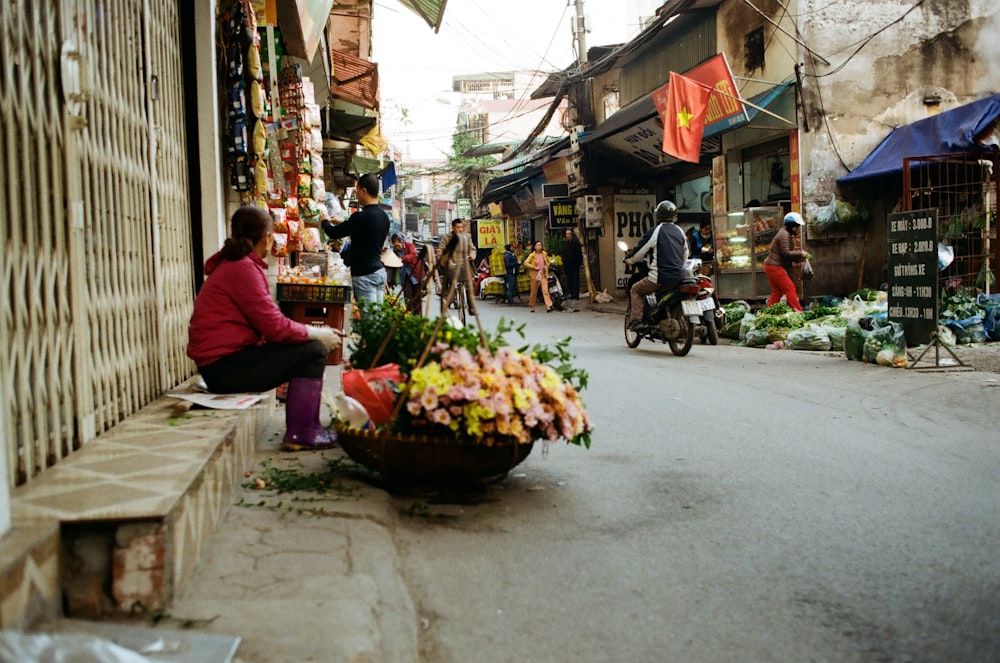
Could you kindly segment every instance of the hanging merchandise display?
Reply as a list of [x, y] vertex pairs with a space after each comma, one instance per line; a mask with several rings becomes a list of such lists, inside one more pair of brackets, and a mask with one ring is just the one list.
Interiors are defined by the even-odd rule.
[[[285, 202], [286, 215], [295, 217], [299, 223], [297, 236], [289, 236], [287, 243], [289, 251], [299, 250], [309, 252], [320, 251], [324, 246], [320, 229], [320, 222], [325, 194], [325, 188], [323, 184], [322, 135], [319, 126], [320, 119], [319, 108], [315, 103], [314, 89], [311, 81], [302, 75], [301, 65], [294, 64], [281, 70], [278, 77], [278, 91], [282, 114], [279, 130], [279, 148], [281, 167], [288, 197]], [[294, 198], [295, 204], [289, 203]]]
[[238, 0], [232, 4], [229, 14], [223, 18], [219, 29], [226, 44], [224, 48], [227, 93], [226, 118], [227, 122], [226, 145], [227, 164], [230, 172], [230, 186], [236, 191], [249, 194], [247, 202], [254, 201], [258, 204], [266, 204], [272, 188], [267, 172], [266, 149], [267, 117], [270, 111], [262, 80], [263, 72], [260, 55], [260, 41], [256, 26], [256, 17], [249, 0]]

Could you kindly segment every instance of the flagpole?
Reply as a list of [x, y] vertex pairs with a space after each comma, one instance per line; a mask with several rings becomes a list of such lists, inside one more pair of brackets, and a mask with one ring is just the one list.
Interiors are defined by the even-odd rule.
[[797, 126], [796, 123], [774, 113], [760, 106], [754, 104], [738, 96], [724, 92], [712, 86], [708, 85], [689, 77], [685, 78], [701, 87], [708, 89], [717, 94], [728, 97], [757, 110], [760, 112], [775, 118], [792, 126]]

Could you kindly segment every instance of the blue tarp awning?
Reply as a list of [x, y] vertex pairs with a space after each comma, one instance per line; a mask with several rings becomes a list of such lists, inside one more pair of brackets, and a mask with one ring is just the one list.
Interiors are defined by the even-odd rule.
[[977, 149], [976, 139], [1000, 116], [1000, 94], [996, 94], [894, 129], [852, 172], [836, 180], [840, 185], [903, 172], [903, 158], [964, 153]]

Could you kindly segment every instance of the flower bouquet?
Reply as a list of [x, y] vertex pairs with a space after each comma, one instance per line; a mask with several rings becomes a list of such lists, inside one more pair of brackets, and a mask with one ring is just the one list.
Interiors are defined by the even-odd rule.
[[454, 327], [442, 318], [432, 320], [406, 312], [400, 305], [388, 301], [381, 304], [361, 303], [361, 316], [353, 322], [350, 365], [364, 368], [396, 364], [403, 378], [393, 392], [393, 418], [371, 430], [358, 430], [336, 421], [343, 448], [357, 461], [386, 475], [404, 473], [425, 482], [476, 480], [503, 474], [527, 456], [536, 440], [553, 441], [560, 439], [589, 448], [592, 426], [579, 394], [586, 385], [588, 374], [572, 365], [568, 338], [549, 346], [537, 345], [516, 349], [509, 346], [504, 335], [513, 332], [523, 337], [523, 326], [515, 328], [502, 319], [496, 332], [488, 335], [481, 329]]

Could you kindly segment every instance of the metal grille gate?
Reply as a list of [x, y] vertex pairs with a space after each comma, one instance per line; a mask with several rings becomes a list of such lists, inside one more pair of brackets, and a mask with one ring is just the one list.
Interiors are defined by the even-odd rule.
[[193, 373], [184, 353], [193, 291], [192, 229], [189, 209], [179, 23], [176, 3], [147, 0], [97, 0], [20, 2], [0, 0], [0, 151], [4, 183], [0, 195], [4, 259], [0, 274], [4, 294], [0, 314], [6, 358], [0, 364], [4, 394], [5, 450], [14, 485], [23, 483], [111, 427]]
[[904, 159], [904, 203], [907, 210], [938, 208], [938, 239], [954, 248], [955, 258], [952, 264], [940, 274], [941, 287], [963, 287], [974, 293], [977, 288], [988, 293], [997, 291], [993, 278], [1000, 263], [1000, 244], [997, 240], [997, 202], [1000, 189], [1000, 161], [994, 152], [980, 155], [965, 154], [915, 157]]

